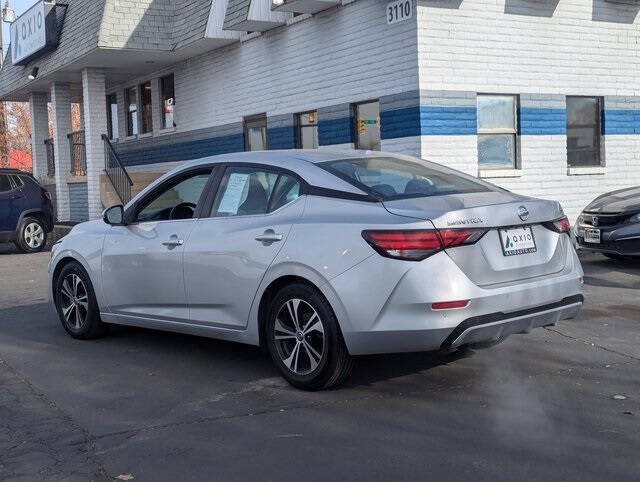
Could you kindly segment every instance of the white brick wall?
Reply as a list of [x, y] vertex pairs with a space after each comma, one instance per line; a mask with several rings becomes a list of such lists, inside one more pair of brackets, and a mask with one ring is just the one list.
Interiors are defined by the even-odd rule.
[[386, 0], [365, 0], [321, 13], [299, 23], [269, 31], [250, 41], [234, 44], [190, 60], [175, 68], [177, 110], [179, 117], [178, 130], [189, 130], [241, 121], [243, 116], [264, 112], [274, 115], [301, 111], [348, 102], [355, 102], [418, 88], [415, 20], [387, 26], [385, 14]]
[[[640, 35], [637, 5], [606, 2], [602, 0], [563, 0], [559, 2], [541, 2], [529, 0], [466, 0], [459, 2], [440, 0], [418, 0], [418, 24], [419, 80], [421, 89], [520, 94], [603, 95], [640, 96], [638, 43]], [[560, 200], [572, 221], [584, 206], [596, 196], [606, 191], [640, 184], [640, 135], [608, 135], [604, 137], [606, 167], [603, 174], [568, 176], [567, 171], [566, 135], [544, 136], [521, 136], [521, 157], [522, 171], [519, 177], [486, 179], [510, 190], [532, 196]], [[472, 174], [478, 174], [476, 136], [422, 136], [422, 156]]]
[[100, 194], [100, 173], [104, 171], [105, 162], [103, 142], [100, 136], [106, 132], [107, 118], [105, 96], [105, 77], [103, 71], [96, 69], [83, 69], [82, 74], [83, 98], [87, 175], [87, 183], [89, 218], [92, 219], [100, 217], [102, 209]]
[[38, 180], [47, 177], [47, 148], [43, 141], [49, 137], [48, 130], [48, 116], [47, 97], [46, 93], [35, 93], [30, 95], [29, 101], [30, 109], [31, 144], [32, 148], [33, 166], [33, 174]]
[[71, 97], [69, 84], [56, 82], [51, 84], [51, 97], [53, 124], [53, 132], [55, 160], [56, 201], [57, 213], [57, 219], [61, 221], [70, 221], [70, 212], [69, 191], [67, 181], [70, 172], [71, 162], [71, 157], [69, 143], [67, 136], [71, 131]]

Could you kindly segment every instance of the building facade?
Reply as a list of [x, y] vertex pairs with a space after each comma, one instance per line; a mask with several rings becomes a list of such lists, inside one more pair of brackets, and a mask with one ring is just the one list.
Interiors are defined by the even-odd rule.
[[[170, 168], [185, 160], [243, 150], [346, 147], [409, 153], [470, 173], [522, 194], [559, 200], [572, 220], [595, 195], [640, 183], [640, 59], [637, 48], [640, 4], [598, 0], [278, 0], [71, 0], [53, 10], [57, 24], [57, 47], [20, 63], [12, 61], [13, 40], [0, 75], [0, 99], [30, 101], [35, 175], [55, 185], [59, 220], [79, 220], [98, 217], [103, 207], [126, 199]], [[83, 126], [81, 133], [70, 133], [70, 103], [81, 103]], [[52, 105], [53, 137], [48, 138], [47, 103]]]

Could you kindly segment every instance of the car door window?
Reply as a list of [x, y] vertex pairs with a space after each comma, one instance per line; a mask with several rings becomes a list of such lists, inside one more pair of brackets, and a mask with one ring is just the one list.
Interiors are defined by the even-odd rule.
[[301, 188], [300, 183], [296, 178], [286, 175], [280, 175], [271, 198], [269, 211], [272, 212], [296, 200], [300, 195]]
[[279, 174], [258, 168], [246, 167], [228, 167], [221, 182], [211, 213], [212, 217], [224, 217], [263, 214], [267, 212], [270, 199], [278, 180]]
[[167, 220], [190, 219], [193, 217], [197, 205], [211, 174], [211, 169], [204, 171], [200, 171], [185, 178], [181, 178], [150, 199], [139, 211], [136, 219], [140, 222], [151, 221], [162, 221]]
[[20, 177], [15, 175], [12, 175], [11, 177], [15, 186], [16, 189], [20, 188], [25, 185], [24, 184], [24, 183]]
[[7, 192], [11, 190], [12, 188], [11, 184], [7, 175], [0, 175], [0, 192]]

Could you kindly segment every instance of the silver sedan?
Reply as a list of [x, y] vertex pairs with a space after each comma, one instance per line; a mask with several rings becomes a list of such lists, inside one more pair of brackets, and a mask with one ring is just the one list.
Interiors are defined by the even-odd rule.
[[315, 390], [337, 385], [349, 375], [355, 355], [394, 352], [453, 350], [463, 346], [487, 347], [511, 335], [576, 316], [582, 307], [582, 269], [569, 237], [570, 226], [558, 202], [523, 197], [441, 165], [395, 154], [322, 150], [242, 153], [211, 157], [185, 163], [154, 182], [125, 206], [107, 208], [102, 219], [80, 224], [53, 247], [49, 270], [50, 293], [65, 331], [75, 338], [92, 339], [105, 334], [110, 324], [130, 325], [205, 336], [262, 346], [286, 380], [302, 389]]

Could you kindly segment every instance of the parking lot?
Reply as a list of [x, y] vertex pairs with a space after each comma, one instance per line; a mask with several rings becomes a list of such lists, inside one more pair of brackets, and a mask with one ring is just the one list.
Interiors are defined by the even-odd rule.
[[422, 480], [440, 478], [447, 480], [637, 480], [640, 469], [640, 263], [613, 261], [596, 255], [584, 255], [586, 305], [580, 317], [524, 336], [514, 336], [492, 349], [441, 356], [426, 354], [361, 357], [347, 385], [332, 391], [305, 394], [288, 386], [257, 348], [187, 336], [120, 327], [113, 329], [109, 337], [88, 343], [68, 338], [46, 300], [46, 269], [49, 253], [21, 255], [2, 245], [0, 259], [0, 479], [5, 480], [267, 480]]

